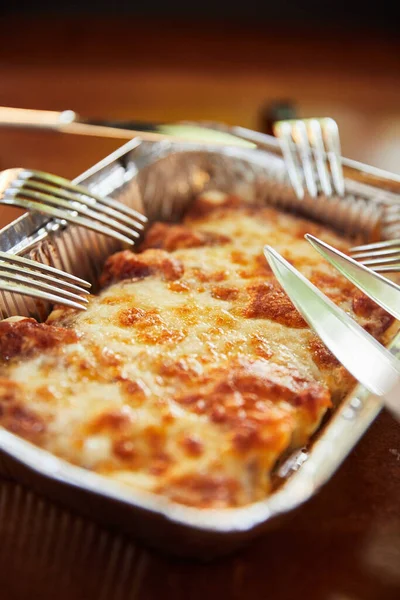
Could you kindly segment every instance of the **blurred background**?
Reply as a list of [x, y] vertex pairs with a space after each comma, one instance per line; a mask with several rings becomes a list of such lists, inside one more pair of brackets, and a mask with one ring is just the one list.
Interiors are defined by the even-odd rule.
[[[315, 0], [268, 2], [247, 1], [243, 3], [204, 0], [197, 4], [174, 0], [167, 2], [138, 3], [133, 1], [80, 0], [18, 1], [3, 6], [0, 60], [0, 105], [58, 110], [73, 109], [83, 117], [143, 121], [215, 120], [269, 132], [273, 118], [282, 113], [300, 116], [331, 116], [339, 122], [344, 155], [400, 173], [400, 42], [398, 34], [399, 4], [384, 2], [369, 4], [355, 0], [322, 3]], [[121, 144], [118, 140], [98, 139], [2, 128], [0, 132], [0, 169], [15, 166], [35, 167], [73, 177]]]

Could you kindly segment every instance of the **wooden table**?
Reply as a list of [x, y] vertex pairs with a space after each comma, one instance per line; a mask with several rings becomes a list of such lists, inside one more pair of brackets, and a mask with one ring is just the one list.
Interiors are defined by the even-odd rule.
[[[85, 115], [123, 118], [172, 120], [180, 118], [211, 118], [257, 128], [261, 107], [268, 101], [288, 97], [296, 101], [301, 115], [330, 114], [340, 122], [345, 154], [394, 170], [400, 163], [399, 141], [400, 105], [400, 47], [394, 40], [326, 33], [318, 38], [308, 32], [286, 35], [264, 30], [183, 24], [147, 24], [61, 21], [35, 26], [10, 20], [2, 29], [0, 61], [0, 105], [62, 110], [70, 107]], [[222, 599], [392, 600], [400, 598], [400, 428], [387, 413], [382, 414], [325, 488], [280, 529], [270, 533], [236, 555], [205, 565], [170, 559], [104, 530], [65, 513], [62, 518], [58, 508], [6, 481], [0, 481], [0, 596], [2, 600], [33, 598], [78, 600], [124, 598], [187, 600]], [[0, 168], [24, 165], [73, 176], [118, 146], [120, 142], [23, 131], [0, 131]], [[0, 224], [6, 224], [17, 212], [2, 208], [0, 214]]]

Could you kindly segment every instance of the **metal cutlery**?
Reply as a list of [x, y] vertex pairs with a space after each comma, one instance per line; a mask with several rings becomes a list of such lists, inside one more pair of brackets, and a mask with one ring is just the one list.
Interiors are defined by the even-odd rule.
[[0, 252], [0, 290], [4, 292], [10, 292], [44, 300], [82, 310], [86, 310], [87, 298], [91, 284], [84, 280], [69, 274], [63, 271], [23, 257]]
[[364, 265], [360, 264], [350, 257], [312, 235], [306, 233], [305, 237], [318, 252], [345, 277], [379, 305], [396, 318], [400, 320], [400, 286]]
[[180, 123], [172, 124], [136, 122], [132, 121], [125, 122], [89, 119], [82, 119], [74, 110], [54, 111], [25, 109], [9, 107], [0, 107], [0, 127], [32, 128], [78, 135], [86, 135], [98, 137], [108, 137], [118, 139], [131, 139], [138, 136], [142, 141], [156, 142], [163, 141], [174, 142], [191, 141], [199, 143], [210, 143], [248, 147], [255, 147], [254, 143], [233, 135], [213, 129], [200, 126], [195, 123]]
[[[117, 139], [131, 139], [137, 137], [144, 141], [156, 142], [161, 141], [175, 142], [190, 141], [199, 143], [238, 146], [249, 148], [259, 148], [277, 153], [281, 152], [281, 145], [277, 137], [238, 126], [229, 126], [223, 123], [206, 121], [182, 121], [175, 123], [160, 123], [136, 121], [125, 121], [101, 119], [82, 119], [74, 110], [54, 111], [26, 109], [10, 107], [0, 107], [0, 127], [21, 128], [31, 128], [80, 135], [86, 135], [100, 137], [109, 137]], [[377, 181], [385, 183], [390, 182], [400, 184], [400, 176], [379, 168], [368, 166], [368, 175], [374, 177]], [[350, 171], [365, 172], [366, 165], [352, 159], [341, 157], [340, 164]], [[291, 141], [292, 152], [296, 150], [296, 143]]]
[[400, 419], [400, 362], [385, 348], [381, 345], [354, 320], [346, 313], [329, 299], [271, 247], [265, 246], [264, 253], [277, 279], [295, 306], [310, 326], [330, 350], [350, 373], [373, 394], [380, 398], [395, 415]]
[[[303, 199], [307, 190], [308, 197], [315, 198], [322, 193], [325, 198], [331, 198], [335, 196], [343, 196], [345, 192], [345, 185], [342, 164], [348, 166], [348, 161], [341, 158], [339, 130], [336, 122], [332, 118], [315, 119], [300, 119], [279, 121], [275, 124], [274, 129], [276, 135], [279, 139], [287, 170], [292, 186], [298, 198]], [[393, 272], [400, 271], [400, 239], [353, 247], [351, 251], [351, 256], [363, 264], [378, 272]], [[398, 224], [399, 217], [398, 204], [383, 208], [376, 202], [376, 209], [385, 212], [385, 223]]]
[[138, 239], [147, 221], [145, 216], [114, 199], [93, 194], [88, 188], [73, 184], [67, 179], [40, 171], [17, 168], [6, 170], [0, 173], [0, 204], [12, 205], [34, 211], [84, 227], [131, 245]]
[[381, 273], [400, 272], [400, 239], [394, 239], [352, 247], [350, 251], [352, 257], [360, 263], [369, 267], [375, 271]]
[[274, 133], [279, 138], [288, 173], [293, 188], [299, 200], [304, 198], [306, 190], [310, 196], [314, 198], [321, 193], [328, 197], [335, 195], [343, 196], [345, 189], [341, 158], [341, 153], [339, 133], [337, 123], [331, 118], [314, 118], [310, 119], [278, 121], [274, 126]]
[[[207, 121], [182, 121], [175, 123], [160, 123], [136, 121], [125, 121], [101, 119], [82, 119], [74, 110], [56, 111], [37, 110], [8, 107], [0, 107], [0, 127], [21, 128], [31, 128], [65, 133], [122, 139], [130, 139], [137, 137], [144, 141], [184, 141], [188, 141], [255, 148], [259, 148], [277, 153], [281, 152], [281, 145], [277, 137], [238, 126], [229, 126], [223, 123]], [[341, 156], [340, 163], [348, 170], [354, 172], [367, 172], [369, 177], [373, 177], [379, 182], [400, 184], [400, 176], [376, 167], [367, 166], [358, 161]], [[296, 143], [291, 141], [292, 150], [296, 150]]]

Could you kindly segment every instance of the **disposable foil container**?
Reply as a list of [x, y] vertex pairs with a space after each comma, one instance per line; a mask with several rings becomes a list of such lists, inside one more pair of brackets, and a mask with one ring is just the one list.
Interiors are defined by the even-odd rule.
[[[309, 447], [295, 453], [279, 466], [275, 477], [282, 482], [273, 493], [263, 500], [244, 507], [224, 509], [199, 509], [183, 506], [160, 496], [122, 486], [90, 471], [71, 465], [0, 427], [0, 470], [3, 475], [28, 486], [64, 506], [171, 553], [207, 559], [233, 550], [270, 527], [279, 525], [280, 519], [311, 497], [331, 476], [382, 408], [380, 401], [358, 385], [328, 420]], [[264, 135], [263, 149], [253, 149], [182, 143], [143, 143], [136, 138], [77, 178], [75, 183], [83, 183], [99, 194], [110, 195], [145, 213], [150, 220], [178, 221], [194, 198], [201, 192], [215, 190], [237, 194], [252, 202], [270, 205], [299, 214], [328, 225], [347, 235], [363, 241], [400, 237], [400, 179], [377, 176], [375, 171], [365, 166], [346, 169], [346, 197], [297, 200], [288, 182], [285, 167], [274, 139]], [[21, 217], [0, 232], [0, 250], [20, 254], [68, 271], [95, 284], [106, 257], [121, 248], [118, 242], [79, 227], [33, 214]], [[0, 317], [5, 318], [16, 314], [45, 318], [51, 308], [44, 303], [2, 292], [0, 296]], [[400, 336], [391, 345], [394, 352], [400, 352]]]

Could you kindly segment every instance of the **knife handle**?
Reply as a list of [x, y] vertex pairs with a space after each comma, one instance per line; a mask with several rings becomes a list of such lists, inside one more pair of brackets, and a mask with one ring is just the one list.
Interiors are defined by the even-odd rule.
[[[124, 129], [122, 123], [117, 126], [109, 126], [107, 121], [82, 121], [74, 111], [68, 110], [60, 112], [4, 107], [0, 107], [0, 127], [11, 127], [32, 128], [71, 134], [118, 139], [131, 139], [138, 136], [142, 141], [155, 142], [163, 141], [174, 142], [195, 142], [207, 145], [208, 144], [249, 146], [249, 143], [240, 137], [231, 134], [228, 142], [225, 136], [218, 136], [216, 131], [211, 141], [206, 129], [197, 124], [195, 131], [185, 135], [178, 125], [175, 133], [173, 125], [169, 126], [170, 132], [164, 131], [162, 125], [158, 128], [157, 124], [145, 124], [144, 129], [141, 124], [129, 123], [129, 128]], [[141, 125], [137, 130], [130, 128], [136, 125]]]
[[77, 120], [78, 116], [73, 110], [66, 110], [61, 112], [40, 110], [25, 109], [6, 107], [0, 107], [0, 126], [21, 127], [30, 127], [34, 128], [58, 130]]
[[[80, 122], [77, 114], [71, 110], [66, 110], [61, 112], [55, 111], [38, 110], [7, 107], [0, 107], [0, 127], [27, 128], [39, 129], [81, 135], [88, 135], [98, 137], [107, 137], [119, 139], [131, 139], [141, 133], [136, 131], [97, 125], [92, 125]], [[151, 137], [151, 141], [159, 141], [160, 136], [163, 140], [166, 137], [150, 133], [146, 137]]]

